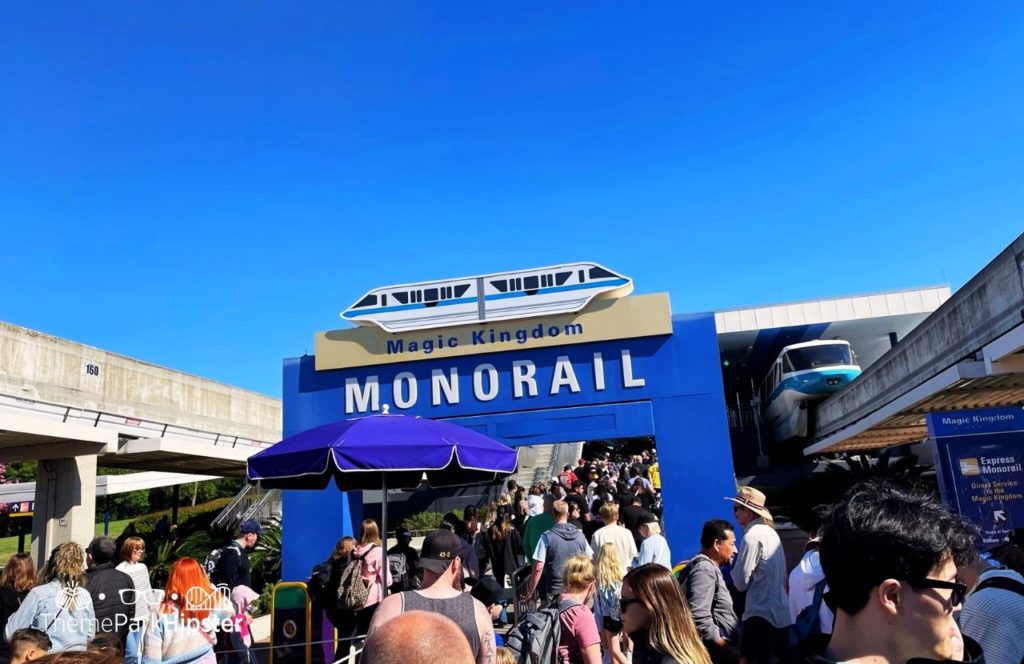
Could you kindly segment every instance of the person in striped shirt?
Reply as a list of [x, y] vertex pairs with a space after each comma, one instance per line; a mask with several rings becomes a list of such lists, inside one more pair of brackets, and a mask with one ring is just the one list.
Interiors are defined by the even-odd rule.
[[1020, 664], [1024, 659], [1024, 577], [1017, 572], [980, 557], [957, 569], [966, 586], [971, 589], [964, 602], [959, 621], [962, 632], [979, 643], [983, 649], [986, 664]]

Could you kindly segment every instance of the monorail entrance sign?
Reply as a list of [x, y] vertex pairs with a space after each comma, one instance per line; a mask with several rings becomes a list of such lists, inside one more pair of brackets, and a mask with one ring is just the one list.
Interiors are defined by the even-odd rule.
[[[625, 297], [633, 285], [629, 278], [594, 263], [573, 263], [546, 268], [379, 288], [367, 292], [341, 315], [358, 327], [316, 334], [314, 355], [284, 361], [284, 432], [287, 436], [327, 422], [379, 412], [387, 404], [392, 412], [456, 421], [514, 446], [647, 436], [655, 437], [664, 481], [666, 534], [679, 559], [690, 553], [704, 519], [729, 514], [722, 498], [735, 490], [713, 314], [672, 315], [667, 294]], [[283, 557], [285, 579], [301, 579], [362, 516], [361, 496], [326, 492], [286, 492], [284, 499], [289, 531], [305, 533], [300, 541], [285, 539]]]

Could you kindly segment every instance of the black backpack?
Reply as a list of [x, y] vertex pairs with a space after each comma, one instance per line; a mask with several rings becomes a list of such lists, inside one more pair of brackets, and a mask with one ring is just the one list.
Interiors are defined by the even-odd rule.
[[332, 559], [327, 559], [313, 567], [308, 588], [309, 595], [312, 601], [322, 604], [326, 598], [332, 570]]

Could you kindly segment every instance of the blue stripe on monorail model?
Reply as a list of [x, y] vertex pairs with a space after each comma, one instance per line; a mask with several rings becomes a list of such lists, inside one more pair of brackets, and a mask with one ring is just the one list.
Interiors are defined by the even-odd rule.
[[[535, 293], [530, 294], [520, 291], [509, 293], [502, 293], [485, 296], [485, 301], [496, 300], [559, 292], [615, 286], [621, 286], [627, 284], [629, 280], [622, 278], [565, 286], [542, 288], [536, 289]], [[415, 304], [401, 305], [354, 311], [354, 312], [347, 311], [342, 315], [346, 318], [352, 318], [372, 314], [406, 311], [421, 308], [428, 308], [427, 303], [417, 303]], [[450, 300], [439, 300], [432, 304], [430, 308], [475, 302], [478, 298], [458, 298]]]
[[[411, 310], [421, 308], [428, 308], [426, 303], [413, 303], [415, 304], [400, 305], [385, 307], [380, 307], [372, 309], [358, 310], [353, 312], [347, 311], [342, 315], [346, 318], [363, 315]], [[459, 298], [448, 300], [440, 300], [433, 303], [430, 307], [437, 307], [476, 302], [478, 298]]]
[[[796, 391], [807, 395], [826, 394], [837, 391], [855, 378], [862, 372], [858, 369], [832, 369], [824, 368], [819, 370], [810, 370], [801, 374], [784, 378], [771, 394], [770, 401], [775, 399], [782, 392], [786, 390]], [[834, 385], [829, 385], [826, 380], [830, 378], [840, 378], [841, 382]]]

